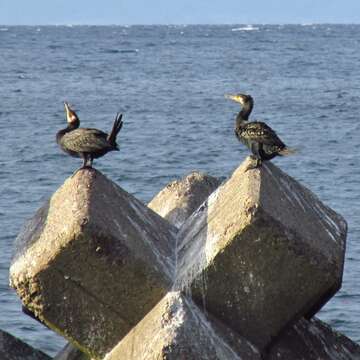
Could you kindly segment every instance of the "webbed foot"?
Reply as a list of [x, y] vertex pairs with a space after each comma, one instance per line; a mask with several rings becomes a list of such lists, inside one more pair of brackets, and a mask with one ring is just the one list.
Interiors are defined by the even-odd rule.
[[93, 167], [89, 165], [83, 165], [74, 172], [71, 177], [75, 176], [80, 170], [86, 170], [84, 169], [93, 170]]
[[261, 167], [262, 165], [262, 160], [253, 156], [250, 156], [250, 157], [252, 161], [246, 169], [245, 172], [247, 172], [249, 170], [255, 169]]

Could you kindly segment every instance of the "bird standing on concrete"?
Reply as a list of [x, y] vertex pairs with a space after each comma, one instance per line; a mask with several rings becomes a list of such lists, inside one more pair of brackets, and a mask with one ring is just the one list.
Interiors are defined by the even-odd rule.
[[249, 116], [253, 108], [254, 102], [253, 98], [249, 95], [243, 94], [238, 94], [234, 95], [225, 95], [225, 97], [241, 104], [242, 108], [236, 117], [235, 132], [236, 137], [252, 151], [252, 158], [257, 162], [252, 168], [260, 167], [263, 161], [270, 160], [276, 156], [284, 156], [293, 154], [295, 150], [288, 148], [280, 139], [277, 135], [276, 132], [263, 122], [256, 121], [252, 122], [248, 122]]
[[65, 101], [65, 109], [68, 126], [57, 133], [56, 140], [63, 151], [72, 156], [77, 157], [81, 157], [83, 160], [83, 164], [81, 168], [91, 168], [92, 166], [93, 159], [101, 157], [110, 151], [118, 151], [119, 149], [116, 138], [122, 127], [123, 123], [122, 118], [122, 114], [117, 114], [110, 134], [104, 132], [97, 129], [87, 128], [79, 128], [80, 124], [80, 120], [74, 110], [73, 111]]

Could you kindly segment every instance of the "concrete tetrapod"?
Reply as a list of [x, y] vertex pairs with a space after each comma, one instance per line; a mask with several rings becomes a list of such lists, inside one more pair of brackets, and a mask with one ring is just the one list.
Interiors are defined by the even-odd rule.
[[[209, 314], [205, 314], [193, 301], [179, 292], [174, 291], [167, 294], [119, 343], [110, 353], [105, 356], [104, 360], [205, 360], [261, 360], [261, 355], [259, 350], [243, 337], [230, 329]], [[269, 360], [355, 360], [360, 358], [360, 346], [341, 334], [337, 333], [318, 319], [309, 320], [302, 319], [285, 332], [271, 350], [270, 354], [265, 358]]]
[[347, 225], [344, 219], [322, 203], [315, 195], [279, 169], [273, 163], [264, 163], [262, 167], [246, 171], [249, 166], [249, 158], [233, 174], [229, 180], [215, 191], [208, 199], [184, 224], [178, 233], [177, 248], [177, 271], [175, 288], [187, 291], [197, 303], [252, 342], [262, 351], [289, 325], [304, 316], [309, 318], [319, 310], [340, 287], [342, 278]]
[[119, 344], [106, 356], [104, 360], [175, 360], [228, 360], [234, 359], [260, 360], [259, 351], [249, 342], [214, 319], [210, 320], [194, 303], [179, 292], [169, 292], [147, 316], [125, 336]]
[[296, 323], [281, 336], [271, 349], [269, 359], [270, 360], [356, 360], [360, 359], [360, 346], [345, 336], [331, 329], [332, 328], [315, 317], [310, 320], [302, 319]]
[[10, 270], [10, 281], [20, 297], [24, 305], [49, 327], [63, 335], [89, 356], [100, 358], [107, 352], [160, 301], [172, 285], [174, 270], [175, 228], [135, 198], [110, 181], [98, 171], [86, 169], [79, 171], [66, 181], [63, 185], [26, 225], [17, 239], [16, 252]]
[[48, 360], [52, 359], [49, 356], [42, 352], [33, 348], [19, 339], [4, 331], [0, 329], [0, 359], [3, 360]]
[[[309, 320], [302, 319], [298, 321], [285, 332], [271, 350], [270, 359], [286, 360], [290, 359], [295, 360], [317, 360], [321, 359], [334, 360], [351, 360], [360, 358], [360, 346], [345, 336], [331, 329], [332, 328], [316, 318]], [[181, 191], [188, 183], [192, 184], [193, 174], [190, 174], [180, 181], [173, 181], [162, 190], [153, 199], [157, 199], [156, 205], [153, 209], [163, 216], [167, 216], [170, 212], [176, 213], [177, 208], [187, 201], [188, 191]], [[206, 183], [204, 187], [201, 186], [191, 187], [191, 197], [196, 198], [199, 204], [205, 201], [207, 197], [205, 192], [200, 189], [206, 188]], [[207, 178], [213, 179], [208, 175], [202, 175], [201, 177], [205, 183]], [[175, 225], [176, 218], [168, 217], [168, 220]], [[224, 337], [224, 342], [229, 341]], [[189, 212], [188, 216], [192, 215]]]
[[221, 183], [220, 179], [198, 172], [193, 172], [179, 180], [172, 181], [153, 198], [148, 205], [149, 207], [177, 227], [180, 228], [185, 221]]

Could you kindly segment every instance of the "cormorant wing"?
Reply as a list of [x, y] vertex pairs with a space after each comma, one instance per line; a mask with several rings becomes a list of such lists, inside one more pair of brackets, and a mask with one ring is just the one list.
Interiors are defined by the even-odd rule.
[[267, 145], [282, 148], [286, 145], [280, 140], [281, 139], [277, 136], [276, 132], [263, 122], [258, 122], [256, 121], [254, 122], [247, 123], [243, 130], [241, 135], [245, 138], [254, 141]]
[[87, 132], [89, 134], [91, 134], [96, 137], [104, 138], [106, 139], [108, 135], [108, 134], [98, 129], [92, 128], [80, 128], [77, 130], [83, 130]]
[[64, 140], [68, 148], [76, 152], [87, 152], [89, 153], [94, 152], [108, 148], [112, 147], [107, 140], [108, 135], [104, 132], [97, 129], [83, 128], [79, 128], [68, 133], [64, 135]]

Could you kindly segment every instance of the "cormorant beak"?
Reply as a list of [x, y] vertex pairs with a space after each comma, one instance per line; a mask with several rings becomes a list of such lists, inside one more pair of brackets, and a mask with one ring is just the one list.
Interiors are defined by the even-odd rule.
[[69, 114], [71, 110], [67, 102], [64, 102], [65, 110], [67, 114]]
[[237, 95], [225, 94], [225, 98], [232, 100], [241, 104], [242, 106], [243, 104], [243, 98]]
[[75, 122], [73, 121], [77, 120], [77, 116], [75, 112], [72, 110], [67, 102], [64, 102], [65, 109], [67, 122], [70, 123]]

